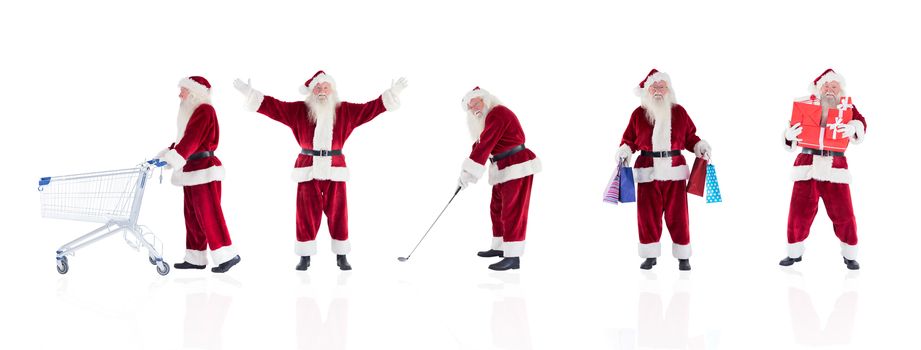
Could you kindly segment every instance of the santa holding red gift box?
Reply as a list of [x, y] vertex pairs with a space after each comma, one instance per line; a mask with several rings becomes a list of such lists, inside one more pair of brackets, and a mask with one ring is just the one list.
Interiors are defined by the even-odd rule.
[[[857, 250], [857, 241], [856, 220], [854, 216], [849, 185], [851, 179], [843, 149], [801, 144], [803, 129], [801, 123], [794, 123], [785, 130], [785, 148], [793, 152], [797, 146], [801, 146], [801, 153], [797, 155], [793, 170], [794, 183], [788, 219], [787, 238], [787, 257], [780, 261], [780, 265], [789, 266], [801, 261], [804, 250], [804, 240], [808, 237], [810, 228], [818, 210], [818, 200], [822, 198], [836, 234], [841, 242], [841, 252], [848, 269], [855, 270], [860, 268], [856, 260]], [[834, 127], [824, 132], [835, 132], [834, 137], [842, 137], [855, 144], [863, 142], [865, 136], [866, 120], [847, 99], [841, 99], [845, 96], [845, 79], [832, 69], [828, 69], [813, 81], [811, 88], [813, 100], [818, 100], [821, 107], [820, 128]], [[846, 123], [836, 120], [835, 116], [841, 116], [849, 109], [851, 120]], [[824, 134], [818, 139], [822, 140]]]
[[634, 91], [641, 99], [641, 106], [634, 109], [617, 153], [618, 163], [628, 162], [634, 152], [641, 152], [634, 165], [634, 177], [637, 182], [637, 208], [639, 239], [639, 256], [645, 259], [639, 268], [652, 269], [661, 253], [660, 241], [663, 215], [673, 243], [672, 255], [679, 260], [679, 270], [686, 271], [691, 269], [689, 261], [691, 253], [686, 185], [690, 173], [685, 159], [681, 154], [682, 148], [692, 152], [698, 157], [709, 159], [711, 151], [709, 144], [696, 136], [696, 127], [683, 107], [676, 103], [673, 87], [668, 75], [653, 68]]

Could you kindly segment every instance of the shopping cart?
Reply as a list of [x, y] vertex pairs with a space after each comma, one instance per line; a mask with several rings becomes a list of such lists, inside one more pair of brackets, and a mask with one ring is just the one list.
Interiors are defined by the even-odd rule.
[[76, 251], [102, 239], [120, 232], [129, 246], [139, 251], [142, 247], [147, 249], [149, 262], [154, 265], [160, 275], [167, 275], [170, 270], [169, 264], [162, 259], [162, 242], [159, 249], [155, 248], [158, 240], [152, 231], [137, 223], [146, 183], [155, 169], [163, 166], [167, 163], [154, 159], [132, 168], [99, 172], [40, 178], [38, 189], [41, 199], [41, 213], [44, 218], [51, 218], [104, 223], [102, 226], [62, 246], [56, 251], [57, 271], [61, 274], [66, 274], [69, 269], [68, 255], [73, 256]]

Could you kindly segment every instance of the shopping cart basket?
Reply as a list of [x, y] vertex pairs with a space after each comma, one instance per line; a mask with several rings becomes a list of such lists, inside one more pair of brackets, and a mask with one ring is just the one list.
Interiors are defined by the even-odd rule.
[[103, 223], [102, 226], [62, 246], [56, 251], [57, 271], [65, 275], [69, 269], [68, 255], [73, 256], [76, 251], [91, 244], [121, 231], [127, 244], [136, 250], [147, 248], [149, 262], [154, 265], [160, 275], [167, 275], [170, 270], [168, 263], [163, 260], [161, 250], [156, 248], [158, 240], [152, 231], [137, 223], [146, 183], [155, 169], [163, 166], [167, 163], [154, 159], [133, 168], [90, 173], [40, 178], [39, 187], [41, 201], [41, 213], [44, 218], [52, 218]]

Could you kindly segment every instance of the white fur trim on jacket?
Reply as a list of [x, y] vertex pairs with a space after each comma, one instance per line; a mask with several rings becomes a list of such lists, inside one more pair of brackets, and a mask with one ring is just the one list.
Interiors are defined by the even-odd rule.
[[677, 259], [689, 259], [692, 253], [691, 246], [690, 244], [685, 245], [673, 244], [673, 256]]
[[401, 104], [400, 103], [400, 99], [398, 95], [393, 93], [390, 88], [382, 94], [382, 101], [387, 111], [393, 111], [399, 108]]
[[224, 180], [225, 174], [225, 170], [223, 166], [210, 166], [212, 167], [188, 172], [183, 171], [180, 169], [174, 169], [171, 178], [171, 183], [176, 186], [192, 186], [204, 184], [215, 181], [220, 181]]
[[859, 144], [863, 142], [865, 137], [865, 131], [864, 124], [858, 120], [852, 120], [847, 124], [854, 126], [856, 130], [855, 134], [850, 137], [850, 141], [855, 144]]
[[508, 166], [500, 170], [496, 164], [497, 163], [492, 163], [489, 168], [489, 184], [492, 185], [498, 184], [536, 174], [542, 170], [542, 165], [539, 158], [534, 158], [534, 159], [520, 163]]
[[490, 249], [495, 250], [500, 250], [502, 249], [503, 237], [492, 237], [491, 242]]
[[[682, 165], [673, 167], [669, 166], [666, 167], [656, 163], [655, 162], [653, 167], [637, 168], [633, 168], [635, 181], [638, 183], [645, 183], [658, 180], [661, 181], [670, 181], [687, 180], [689, 176], [690, 172], [687, 165]], [[671, 158], [664, 159], [671, 162]]]
[[245, 97], [244, 108], [246, 111], [253, 112], [257, 111], [261, 105], [264, 99], [264, 94], [254, 89]]
[[794, 243], [788, 243], [787, 248], [787, 256], [794, 259], [799, 258], [803, 255], [804, 251], [804, 242], [798, 242]]
[[184, 256], [184, 261], [195, 265], [203, 266], [207, 266], [208, 262], [206, 253], [203, 249], [202, 251], [196, 250], [186, 249], [185, 258]]
[[345, 255], [351, 252], [351, 245], [349, 240], [341, 240], [331, 239], [331, 249], [334, 254], [339, 255]]
[[232, 245], [227, 245], [229, 246], [224, 246], [215, 250], [210, 250], [212, 260], [216, 266], [232, 259], [238, 255], [235, 249]]
[[[478, 180], [482, 176], [486, 169], [486, 165], [480, 164], [469, 158], [464, 160], [462, 166], [462, 170], [466, 171], [472, 175]], [[476, 183], [476, 181], [473, 182]]]
[[794, 166], [792, 174], [793, 181], [804, 181], [813, 179], [820, 181], [827, 181], [835, 183], [849, 184], [851, 181], [851, 176], [848, 169], [836, 168], [832, 168], [833, 156], [825, 156], [813, 155], [813, 165], [808, 165]]
[[842, 242], [841, 245], [841, 252], [843, 257], [849, 260], [856, 260], [857, 258], [858, 249], [857, 245], [849, 245], [846, 243]]
[[304, 242], [298, 241], [295, 242], [294, 251], [296, 255], [301, 256], [309, 256], [316, 255], [317, 251], [317, 245], [315, 240], [314, 240]]
[[640, 243], [638, 246], [639, 256], [642, 258], [658, 258], [661, 254], [661, 245], [659, 241], [655, 243], [645, 244]]
[[506, 241], [502, 243], [503, 257], [519, 257], [523, 254], [525, 246], [525, 241], [516, 241], [510, 242]]
[[169, 168], [176, 170], [181, 170], [186, 163], [186, 159], [179, 154], [175, 149], [171, 149], [165, 153], [162, 160], [166, 161]]
[[344, 167], [332, 167], [327, 164], [321, 165], [315, 165], [313, 166], [294, 168], [291, 174], [291, 179], [295, 182], [304, 182], [314, 180], [329, 180], [337, 182], [344, 182], [348, 181], [350, 176], [348, 168]]

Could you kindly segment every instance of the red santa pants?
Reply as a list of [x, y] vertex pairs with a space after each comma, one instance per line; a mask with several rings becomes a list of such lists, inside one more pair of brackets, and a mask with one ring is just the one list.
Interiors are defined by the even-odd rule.
[[834, 183], [826, 181], [807, 180], [794, 183], [788, 219], [788, 257], [797, 258], [803, 255], [804, 248], [803, 241], [807, 238], [810, 232], [810, 228], [818, 211], [818, 200], [822, 198], [828, 215], [832, 222], [835, 233], [841, 242], [843, 256], [852, 260], [856, 260], [858, 237], [857, 239], [856, 223], [848, 184]]
[[490, 211], [493, 227], [492, 249], [502, 250], [505, 257], [518, 257], [523, 254], [525, 242], [530, 196], [533, 180], [533, 175], [493, 185]]
[[671, 181], [657, 181], [659, 180], [637, 184], [637, 208], [639, 239], [640, 240], [639, 251], [640, 257], [647, 258], [659, 257], [661, 253], [660, 239], [662, 231], [662, 221], [663, 215], [673, 243], [673, 257], [680, 259], [688, 259], [691, 254], [689, 230], [689, 218], [685, 180]]
[[223, 214], [221, 206], [221, 181], [213, 181], [205, 184], [183, 187], [184, 197], [184, 213], [187, 233], [186, 242], [186, 252], [185, 261], [197, 265], [207, 265], [206, 249], [210, 249], [212, 260], [215, 264], [221, 264], [231, 259], [237, 255], [233, 247]]
[[346, 194], [346, 183], [342, 182], [326, 180], [313, 180], [298, 183], [297, 200], [296, 233], [295, 253], [300, 256], [310, 256], [316, 254], [316, 237], [320, 226], [322, 215], [325, 213], [330, 234], [332, 238], [332, 251], [338, 255], [348, 254], [350, 250], [350, 244], [348, 240], [348, 218]]

